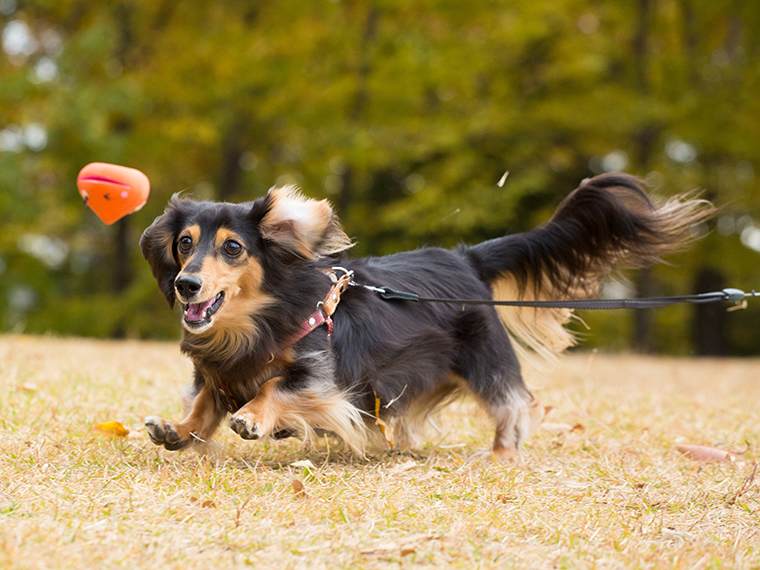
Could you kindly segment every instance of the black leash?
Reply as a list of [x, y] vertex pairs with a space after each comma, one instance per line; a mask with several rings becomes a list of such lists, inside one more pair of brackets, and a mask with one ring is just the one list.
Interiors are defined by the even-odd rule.
[[738, 289], [728, 288], [721, 291], [700, 294], [664, 297], [617, 299], [557, 300], [519, 301], [520, 300], [504, 301], [423, 297], [415, 293], [396, 291], [387, 287], [373, 287], [360, 285], [377, 293], [383, 300], [401, 300], [415, 302], [426, 302], [469, 305], [480, 305], [505, 306], [562, 309], [642, 309], [666, 306], [681, 303], [701, 304], [716, 302], [741, 303], [747, 297], [755, 297], [760, 295], [754, 291], [746, 293]]
[[393, 301], [426, 302], [465, 305], [479, 305], [563, 309], [642, 309], [660, 307], [681, 303], [700, 304], [716, 302], [734, 303], [736, 308], [745, 308], [747, 297], [758, 297], [760, 294], [753, 290], [749, 293], [733, 288], [727, 288], [720, 291], [699, 294], [648, 298], [565, 300], [540, 300], [536, 301], [518, 300], [497, 301], [493, 300], [441, 298], [433, 297], [424, 297], [416, 293], [396, 290], [386, 287], [377, 287], [359, 283], [353, 281], [353, 271], [340, 267], [333, 267], [328, 274], [333, 281], [338, 282], [334, 271], [341, 271], [352, 279], [347, 283], [351, 286], [358, 286], [376, 293], [384, 300]]

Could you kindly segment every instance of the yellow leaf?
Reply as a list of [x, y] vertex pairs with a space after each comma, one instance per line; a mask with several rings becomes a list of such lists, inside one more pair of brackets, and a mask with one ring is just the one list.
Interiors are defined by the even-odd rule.
[[129, 430], [121, 423], [116, 421], [112, 421], [95, 425], [92, 429], [102, 434], [113, 437], [125, 437], [129, 434]]
[[390, 448], [392, 449], [394, 444], [394, 439], [393, 435], [392, 430], [388, 424], [379, 417], [380, 403], [380, 399], [376, 397], [375, 400], [375, 407], [376, 423], [381, 431]]
[[299, 498], [304, 498], [308, 496], [306, 492], [303, 484], [300, 480], [296, 479], [292, 479], [291, 483], [295, 496]]

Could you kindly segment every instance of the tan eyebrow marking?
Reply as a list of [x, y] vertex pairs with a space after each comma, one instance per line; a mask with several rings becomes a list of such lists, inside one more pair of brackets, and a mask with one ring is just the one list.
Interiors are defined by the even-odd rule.
[[189, 235], [193, 241], [193, 244], [196, 245], [200, 240], [201, 230], [199, 224], [195, 224], [186, 228], [180, 232], [179, 236], [181, 237], [187, 235]]
[[219, 228], [217, 231], [214, 242], [215, 244], [215, 249], [219, 249], [223, 246], [225, 242], [231, 239], [243, 245], [243, 238], [233, 231], [226, 228]]

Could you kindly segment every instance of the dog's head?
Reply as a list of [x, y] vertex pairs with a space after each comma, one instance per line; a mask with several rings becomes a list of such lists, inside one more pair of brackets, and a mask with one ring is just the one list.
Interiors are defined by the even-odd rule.
[[339, 252], [351, 246], [350, 240], [342, 230], [328, 202], [304, 198], [292, 187], [271, 189], [267, 195], [253, 202], [238, 204], [203, 202], [173, 197], [165, 210], [142, 235], [140, 242], [143, 255], [148, 261], [161, 291], [172, 307], [177, 299], [184, 308], [183, 326], [190, 333], [198, 334], [217, 329], [240, 329], [250, 325], [250, 315], [271, 302], [270, 296], [262, 289], [265, 279], [265, 268], [274, 264], [296, 263]]

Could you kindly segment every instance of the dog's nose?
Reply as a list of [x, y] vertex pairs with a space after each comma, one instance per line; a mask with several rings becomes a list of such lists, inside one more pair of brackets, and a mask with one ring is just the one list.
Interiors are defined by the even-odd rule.
[[202, 282], [201, 278], [193, 275], [185, 275], [178, 277], [175, 281], [175, 286], [179, 295], [185, 298], [190, 298], [199, 292], [202, 286]]

